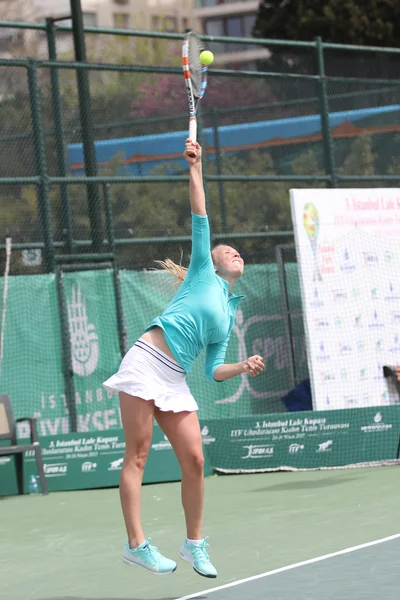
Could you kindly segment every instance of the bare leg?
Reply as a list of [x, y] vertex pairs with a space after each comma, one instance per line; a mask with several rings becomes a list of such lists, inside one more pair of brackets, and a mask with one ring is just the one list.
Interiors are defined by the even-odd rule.
[[156, 408], [155, 416], [161, 428], [168, 438], [174, 450], [182, 470], [182, 478], [181, 491], [188, 538], [194, 540], [201, 540], [202, 517], [204, 501], [204, 462], [201, 432], [197, 412], [186, 412], [174, 413], [170, 411], [163, 412]]
[[120, 480], [120, 499], [130, 546], [134, 548], [146, 540], [141, 526], [140, 515], [141, 488], [144, 469], [151, 443], [155, 408], [154, 402], [145, 400], [120, 392], [121, 418], [125, 436], [126, 448]]

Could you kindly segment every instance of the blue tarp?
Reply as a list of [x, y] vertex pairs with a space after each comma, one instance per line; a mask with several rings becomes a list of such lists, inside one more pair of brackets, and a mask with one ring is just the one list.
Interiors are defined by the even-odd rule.
[[[133, 175], [149, 175], [159, 165], [173, 166], [177, 164], [184, 169], [186, 164], [182, 156], [182, 148], [187, 135], [187, 130], [182, 131], [117, 139], [101, 140], [95, 142], [96, 155], [99, 169], [109, 164], [110, 160], [117, 155], [125, 161], [120, 174]], [[308, 137], [321, 132], [321, 120], [319, 114], [308, 116], [223, 126], [218, 128], [220, 145], [223, 150], [235, 152], [239, 149], [266, 144], [272, 139], [283, 139], [304, 138], [305, 143]], [[400, 104], [380, 107], [330, 113], [330, 127], [335, 128], [347, 122], [354, 123], [362, 119], [366, 119], [386, 113], [400, 112]], [[70, 144], [67, 149], [68, 164], [70, 173], [76, 175], [84, 175], [83, 165], [84, 161], [82, 144]], [[207, 147], [214, 147], [214, 133], [212, 128], [207, 128], [202, 131]], [[210, 154], [211, 160], [216, 155]]]

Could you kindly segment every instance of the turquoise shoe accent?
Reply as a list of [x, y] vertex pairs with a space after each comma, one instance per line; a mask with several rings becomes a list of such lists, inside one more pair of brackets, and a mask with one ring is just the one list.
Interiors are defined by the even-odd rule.
[[188, 544], [186, 540], [184, 542], [178, 555], [184, 560], [192, 564], [193, 568], [199, 575], [210, 578], [217, 578], [217, 572], [214, 566], [212, 565], [211, 560], [206, 550], [206, 546], [208, 545], [208, 536], [201, 541], [200, 545]]
[[136, 548], [137, 549], [132, 550], [127, 542], [123, 552], [123, 562], [129, 565], [142, 567], [157, 575], [164, 575], [172, 573], [176, 570], [177, 566], [176, 562], [165, 557], [161, 554], [158, 548], [150, 544], [152, 538], [149, 538]]

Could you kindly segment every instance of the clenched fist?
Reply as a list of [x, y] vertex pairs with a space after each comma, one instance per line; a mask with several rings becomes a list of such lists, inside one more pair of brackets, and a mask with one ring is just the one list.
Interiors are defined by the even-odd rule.
[[258, 376], [262, 372], [263, 372], [265, 367], [264, 362], [262, 357], [258, 355], [253, 356], [248, 358], [244, 363], [244, 369], [247, 374], [253, 377]]

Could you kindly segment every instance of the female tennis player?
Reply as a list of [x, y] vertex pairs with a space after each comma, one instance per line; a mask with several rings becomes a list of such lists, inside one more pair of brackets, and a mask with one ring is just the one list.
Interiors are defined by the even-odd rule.
[[123, 560], [126, 564], [141, 566], [156, 574], [168, 574], [176, 571], [176, 562], [163, 556], [143, 533], [140, 517], [140, 502], [142, 477], [152, 438], [154, 417], [173, 447], [182, 471], [181, 491], [187, 534], [179, 553], [180, 557], [190, 563], [198, 574], [215, 579], [217, 573], [206, 550], [207, 538], [202, 537], [202, 516], [204, 499], [202, 438], [197, 412], [198, 406], [186, 383], [186, 375], [202, 349], [206, 348], [206, 378], [211, 381], [223, 381], [245, 372], [251, 376], [258, 376], [264, 369], [263, 359], [257, 355], [235, 364], [223, 364], [230, 333], [235, 321], [236, 309], [243, 296], [236, 296], [230, 292], [235, 282], [243, 273], [244, 263], [238, 252], [229, 246], [219, 245], [211, 252], [209, 227], [202, 179], [201, 146], [187, 139], [184, 156], [189, 165], [190, 177], [190, 201], [192, 216], [192, 252], [189, 266], [187, 270], [167, 260], [162, 265], [183, 281], [173, 299], [162, 315], [154, 319], [143, 335], [125, 355], [118, 372], [103, 384], [108, 391], [119, 394], [126, 448], [120, 481], [120, 497], [128, 538], [123, 554]]

